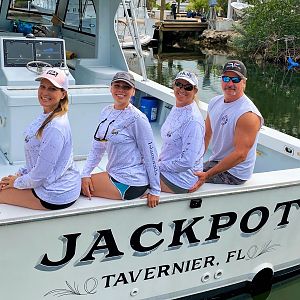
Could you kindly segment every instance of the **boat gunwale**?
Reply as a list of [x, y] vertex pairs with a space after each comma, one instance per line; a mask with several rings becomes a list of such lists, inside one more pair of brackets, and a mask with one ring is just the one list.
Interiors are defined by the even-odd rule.
[[[258, 192], [297, 186], [300, 186], [300, 179], [292, 180], [288, 178], [275, 183], [274, 182], [268, 183], [254, 183], [252, 179], [242, 185], [217, 185], [208, 183], [204, 184], [204, 190], [200, 188], [197, 192], [190, 194], [176, 194], [162, 193], [160, 200], [160, 205], [163, 203], [167, 203], [177, 201], [183, 201], [202, 200], [208, 198], [233, 195], [241, 194], [249, 192]], [[141, 199], [130, 201], [124, 201], [99, 198], [106, 201], [110, 204], [101, 203], [96, 205], [77, 208], [72, 207], [59, 211], [46, 211], [42, 213], [39, 211], [33, 211], [33, 215], [28, 215], [24, 217], [18, 217], [1, 220], [1, 210], [0, 213], [0, 226], [11, 225], [36, 221], [41, 221], [59, 218], [75, 216], [108, 211], [119, 209], [125, 209], [131, 207], [135, 207], [146, 206], [146, 200]], [[295, 172], [300, 172], [300, 168], [296, 169], [292, 169], [276, 171], [270, 171], [273, 172], [279, 172], [295, 170]], [[81, 195], [78, 200], [85, 201], [90, 201]], [[253, 175], [260, 175], [264, 178], [264, 174], [271, 172], [264, 172], [262, 173], [256, 173]], [[214, 189], [210, 189], [205, 192], [205, 187], [213, 187]], [[10, 207], [12, 211], [16, 207]], [[255, 180], [255, 182], [259, 181], [259, 178]], [[158, 205], [157, 209], [159, 209]]]

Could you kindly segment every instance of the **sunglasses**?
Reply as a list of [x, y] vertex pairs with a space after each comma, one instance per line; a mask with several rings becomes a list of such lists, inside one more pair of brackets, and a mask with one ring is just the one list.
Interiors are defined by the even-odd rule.
[[131, 87], [133, 86], [128, 85], [114, 84], [112, 84], [112, 87], [115, 89], [119, 89], [127, 91], [133, 88]]
[[222, 81], [226, 83], [230, 82], [230, 79], [233, 83], [237, 83], [241, 82], [242, 78], [235, 76], [236, 77], [222, 76]]
[[94, 140], [102, 142], [107, 142], [108, 140], [106, 138], [110, 125], [114, 122], [116, 121], [114, 120], [113, 120], [110, 122], [109, 123], [106, 130], [104, 135], [103, 138], [98, 138], [97, 135], [100, 125], [107, 121], [107, 118], [105, 119], [99, 123], [99, 124], [95, 132], [94, 136]]
[[179, 88], [184, 88], [184, 90], [188, 91], [192, 91], [194, 88], [194, 86], [190, 84], [182, 84], [181, 82], [177, 81], [175, 81], [175, 86]]

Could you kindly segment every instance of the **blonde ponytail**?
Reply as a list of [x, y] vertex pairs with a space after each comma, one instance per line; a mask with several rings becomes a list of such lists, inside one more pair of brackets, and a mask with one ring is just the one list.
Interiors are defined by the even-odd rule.
[[68, 111], [68, 97], [67, 92], [65, 96], [63, 99], [61, 99], [54, 111], [52, 111], [50, 115], [47, 117], [38, 130], [36, 134], [37, 139], [41, 139], [43, 131], [47, 124], [52, 121], [55, 117], [62, 116]]

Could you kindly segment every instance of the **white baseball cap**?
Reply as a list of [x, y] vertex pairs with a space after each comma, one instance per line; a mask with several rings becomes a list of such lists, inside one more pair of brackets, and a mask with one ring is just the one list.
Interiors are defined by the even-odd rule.
[[56, 87], [64, 89], [66, 92], [68, 89], [68, 78], [64, 70], [57, 68], [50, 68], [45, 71], [34, 80], [36, 81], [40, 81], [44, 78], [48, 80]]
[[195, 74], [191, 72], [183, 70], [184, 71], [179, 72], [176, 76], [175, 80], [179, 79], [183, 79], [187, 81], [193, 85], [194, 86], [198, 87], [198, 80]]

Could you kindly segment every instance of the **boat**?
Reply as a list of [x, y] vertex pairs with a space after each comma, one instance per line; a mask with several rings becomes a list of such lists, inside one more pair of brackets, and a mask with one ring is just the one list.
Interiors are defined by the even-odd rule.
[[[159, 205], [153, 209], [147, 208], [145, 198], [125, 202], [105, 199], [80, 197], [72, 207], [58, 211], [36, 211], [9, 205], [0, 205], [0, 285], [2, 298], [17, 300], [26, 298], [31, 300], [50, 299], [123, 299], [175, 299], [195, 294], [201, 298], [222, 294], [226, 291], [250, 285], [255, 291], [270, 284], [273, 279], [299, 269], [300, 263], [298, 226], [300, 200], [300, 140], [267, 127], [263, 127], [260, 132], [255, 172], [250, 180], [239, 186], [205, 184], [196, 192], [182, 195], [162, 193]], [[10, 6], [10, 0], [2, 0], [0, 16], [0, 177], [15, 173], [24, 161], [22, 131], [40, 112], [37, 96], [38, 83], [33, 80], [44, 66], [36, 60], [64, 69], [69, 76], [69, 117], [73, 133], [75, 162], [79, 169], [83, 167], [98, 120], [100, 109], [113, 102], [110, 92], [110, 82], [116, 71], [128, 71], [128, 66], [115, 30], [115, 15], [121, 0], [95, 0], [97, 34], [93, 43], [90, 35], [58, 23], [49, 28], [50, 35], [40, 37], [26, 36], [12, 31], [14, 19], [8, 19], [14, 12], [23, 13]], [[159, 99], [157, 120], [151, 123], [158, 149], [161, 143], [159, 136], [160, 128], [170, 108], [175, 102], [172, 90], [148, 79], [140, 59], [141, 76], [131, 71], [136, 81], [136, 100], [149, 95]], [[60, 19], [66, 14], [66, 0], [57, 2], [56, 17]], [[135, 45], [137, 54], [142, 59], [141, 48], [137, 40]], [[200, 103], [201, 112], [206, 116], [207, 104]], [[69, 51], [77, 54], [73, 59], [66, 59]], [[100, 171], [105, 165], [99, 164]]]
[[240, 1], [240, 0], [235, 1], [237, 2], [231, 2], [231, 6], [238, 17], [242, 17], [244, 15], [248, 8], [254, 7], [254, 6], [247, 3], [241, 2]]
[[[117, 11], [115, 21], [115, 29], [117, 32], [122, 48], [127, 49], [134, 48], [134, 44], [131, 32], [130, 34], [132, 23], [132, 16], [131, 11], [135, 10], [135, 17], [137, 21], [139, 32], [138, 36], [141, 44], [144, 47], [148, 46], [151, 42], [153, 38], [154, 28], [153, 29], [154, 20], [149, 18], [149, 17], [146, 5], [146, 0], [135, 0], [130, 2], [132, 3], [132, 9], [126, 1], [124, 5], [121, 3]], [[72, 0], [68, 2], [67, 11], [65, 16], [62, 20], [66, 25], [74, 27], [78, 26], [85, 32], [94, 35], [96, 34], [95, 27], [96, 29], [96, 12], [92, 0]], [[30, 3], [36, 10], [44, 15], [44, 17], [50, 20], [52, 15], [55, 14], [57, 0], [34, 0]]]

